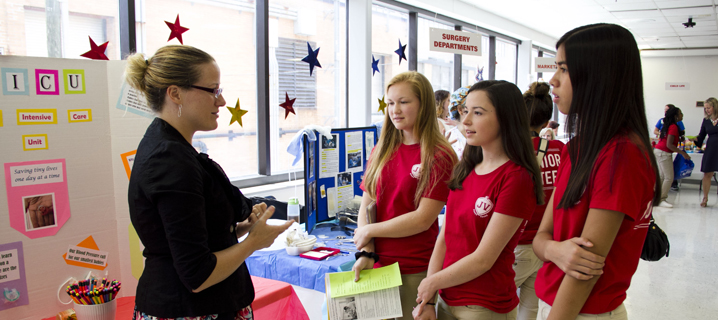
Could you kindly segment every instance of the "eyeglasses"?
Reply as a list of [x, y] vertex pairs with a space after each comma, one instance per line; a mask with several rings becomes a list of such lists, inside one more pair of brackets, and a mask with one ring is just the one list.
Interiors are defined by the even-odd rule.
[[194, 85], [190, 85], [191, 88], [193, 88], [205, 91], [211, 93], [217, 98], [222, 94], [223, 89], [221, 88], [208, 88]]

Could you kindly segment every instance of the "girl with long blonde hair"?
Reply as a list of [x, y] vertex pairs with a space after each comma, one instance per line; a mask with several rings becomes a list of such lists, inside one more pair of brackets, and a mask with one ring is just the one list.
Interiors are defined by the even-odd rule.
[[[394, 77], [387, 86], [388, 106], [380, 139], [370, 157], [362, 186], [364, 193], [359, 213], [359, 221], [354, 238], [358, 253], [353, 269], [358, 282], [360, 270], [389, 265], [399, 261], [403, 285], [399, 288], [402, 302], [403, 319], [410, 319], [420, 281], [425, 277], [431, 255], [439, 230], [437, 218], [445, 204], [449, 193], [448, 183], [453, 167], [457, 159], [448, 142], [442, 135], [437, 124], [433, 90], [427, 78], [416, 72], [404, 72]], [[371, 223], [367, 223], [367, 209], [374, 200], [376, 211]]]

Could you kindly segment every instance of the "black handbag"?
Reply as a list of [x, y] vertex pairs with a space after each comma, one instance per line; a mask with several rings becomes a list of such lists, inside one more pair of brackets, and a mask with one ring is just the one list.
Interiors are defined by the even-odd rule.
[[666, 234], [655, 222], [651, 215], [651, 218], [641, 255], [641, 259], [648, 261], [657, 261], [665, 256], [668, 257], [670, 249], [670, 244]]

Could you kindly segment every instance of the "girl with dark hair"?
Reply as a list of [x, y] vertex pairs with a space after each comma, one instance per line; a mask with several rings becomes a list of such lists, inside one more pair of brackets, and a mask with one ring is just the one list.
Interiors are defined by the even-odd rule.
[[[359, 280], [361, 270], [385, 266], [398, 262], [403, 284], [399, 287], [403, 314], [402, 319], [411, 319], [412, 307], [420, 281], [425, 277], [434, 244], [439, 232], [437, 218], [445, 204], [449, 193], [448, 184], [452, 169], [457, 160], [446, 138], [440, 133], [436, 117], [433, 89], [428, 79], [418, 72], [409, 71], [397, 75], [387, 84], [386, 95], [388, 107], [379, 141], [368, 159], [367, 168], [361, 187], [364, 192], [358, 218], [358, 227], [355, 231], [354, 240], [358, 253], [352, 269], [355, 273], [355, 281]], [[374, 199], [376, 211], [371, 223], [367, 223], [367, 208]]]
[[652, 211], [652, 204], [658, 203], [661, 188], [655, 158], [651, 150], [645, 112], [640, 54], [632, 34], [623, 27], [610, 24], [596, 24], [580, 27], [568, 32], [558, 41], [556, 61], [558, 69], [549, 83], [553, 86], [554, 101], [562, 113], [567, 114], [567, 132], [574, 136], [564, 149], [555, 189], [533, 243], [535, 254], [546, 262], [539, 272], [536, 284], [536, 294], [540, 298], [538, 319], [594, 319], [604, 316], [613, 319], [628, 319], [623, 304], [630, 281], [637, 268]]
[[[541, 175], [530, 140], [528, 115], [519, 90], [513, 83], [492, 80], [479, 82], [472, 86], [466, 99], [467, 115], [462, 118], [468, 141], [462, 159], [453, 172], [449, 186], [451, 190], [447, 204], [446, 221], [436, 242], [426, 278], [420, 284], [416, 301], [419, 305], [414, 311], [415, 319], [515, 319], [518, 302], [512, 266], [514, 259], [513, 251], [517, 244], [522, 230], [537, 205], [545, 202], [540, 179]], [[433, 305], [438, 290], [440, 294], [436, 310], [426, 304]]]
[[660, 140], [654, 147], [654, 153], [658, 166], [662, 183], [661, 194], [659, 207], [673, 208], [673, 205], [667, 202], [668, 192], [672, 184], [674, 175], [672, 153], [676, 152], [682, 155], [685, 159], [690, 160], [690, 156], [684, 151], [678, 148], [680, 133], [677, 122], [682, 121], [683, 116], [679, 108], [673, 107], [665, 111], [665, 116], [663, 120], [663, 125], [660, 134]]
[[[552, 116], [553, 106], [550, 96], [550, 85], [544, 82], [534, 82], [523, 96], [530, 120], [530, 132], [540, 169], [545, 199], [549, 199], [552, 194], [562, 151], [565, 144], [559, 140], [541, 139], [539, 131], [547, 131], [552, 133], [551, 129], [546, 126]], [[515, 259], [513, 266], [515, 274], [515, 283], [519, 291], [520, 304], [518, 310], [517, 319], [524, 320], [535, 320], [538, 309], [538, 299], [535, 292], [535, 283], [538, 271], [544, 263], [534, 253], [532, 244], [544, 214], [547, 205], [537, 205], [531, 217], [521, 235], [517, 246], [514, 251]]]

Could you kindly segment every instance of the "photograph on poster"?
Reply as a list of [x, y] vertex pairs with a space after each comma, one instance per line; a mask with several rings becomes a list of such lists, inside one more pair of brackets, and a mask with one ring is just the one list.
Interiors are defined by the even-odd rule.
[[333, 136], [332, 134], [332, 139], [327, 139], [323, 134], [322, 137], [322, 149], [333, 149], [337, 147], [337, 139], [338, 135], [334, 134]]
[[308, 198], [309, 200], [307, 204], [308, 210], [308, 216], [311, 215], [314, 210], [316, 210], [317, 206], [316, 201], [316, 181], [313, 181], [309, 183], [308, 188]]
[[350, 185], [351, 185], [351, 180], [352, 180], [350, 172], [344, 172], [346, 173], [342, 173], [338, 174], [337, 179], [337, 183], [339, 188], [340, 187]]
[[309, 178], [313, 178], [314, 174], [314, 142], [312, 141], [310, 142], [309, 143], [308, 150], [307, 150], [309, 157]]
[[26, 231], [34, 230], [39, 228], [52, 227], [56, 226], [56, 218], [54, 209], [55, 207], [54, 196], [53, 192], [48, 194], [28, 196], [22, 198], [26, 224]]
[[356, 152], [354, 153], [349, 153], [348, 156], [348, 168], [353, 168], [358, 167], [362, 165], [362, 153], [360, 152]]

